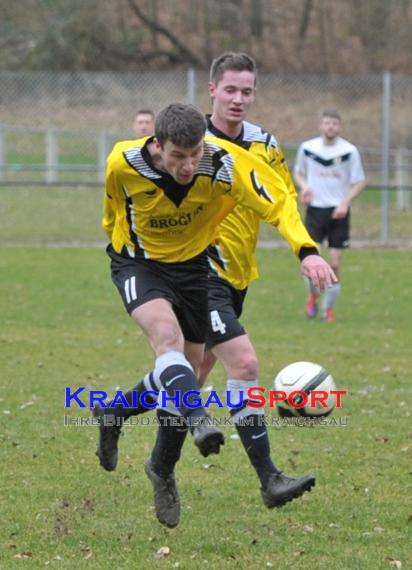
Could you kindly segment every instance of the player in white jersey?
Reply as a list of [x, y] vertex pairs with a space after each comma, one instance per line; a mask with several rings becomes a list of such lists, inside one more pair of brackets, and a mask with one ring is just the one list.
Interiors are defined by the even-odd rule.
[[[365, 187], [365, 176], [359, 152], [353, 144], [339, 136], [342, 124], [340, 114], [333, 110], [323, 112], [320, 125], [321, 136], [303, 142], [298, 150], [294, 171], [295, 180], [301, 190], [300, 197], [302, 203], [307, 207], [305, 223], [312, 238], [320, 245], [327, 238], [330, 251], [330, 263], [340, 282], [326, 291], [322, 304], [322, 318], [327, 321], [334, 321], [334, 308], [341, 291], [341, 263], [343, 250], [350, 245], [350, 206], [352, 201]], [[309, 290], [306, 306], [306, 313], [309, 318], [315, 318], [318, 312], [318, 291], [306, 280], [306, 285]]]

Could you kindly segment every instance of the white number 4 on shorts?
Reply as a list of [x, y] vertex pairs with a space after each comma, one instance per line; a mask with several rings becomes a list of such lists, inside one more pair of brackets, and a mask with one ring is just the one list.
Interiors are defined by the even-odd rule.
[[213, 332], [219, 332], [223, 335], [226, 331], [226, 326], [221, 319], [218, 310], [213, 310], [215, 311], [211, 311], [210, 315], [211, 319], [211, 324]]

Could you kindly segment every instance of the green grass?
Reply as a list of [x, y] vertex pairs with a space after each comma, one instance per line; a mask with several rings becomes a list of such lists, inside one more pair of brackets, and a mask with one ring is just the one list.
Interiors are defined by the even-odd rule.
[[103, 205], [103, 188], [90, 188], [80, 187], [76, 188], [54, 187], [32, 188], [23, 186], [18, 188], [0, 187], [0, 240], [24, 242], [61, 241], [72, 241], [84, 243], [105, 239], [100, 224]]
[[[119, 467], [113, 474], [102, 471], [95, 456], [96, 427], [63, 427], [65, 386], [108, 390], [131, 387], [153, 364], [146, 342], [125, 313], [109, 275], [108, 260], [101, 249], [2, 248], [0, 257], [2, 323], [0, 360], [2, 368], [0, 430], [2, 469], [0, 503], [0, 568], [88, 568], [231, 569], [239, 568], [390, 569], [398, 559], [406, 569], [410, 563], [410, 486], [411, 427], [410, 408], [412, 357], [410, 251], [348, 250], [344, 262], [344, 289], [334, 325], [303, 318], [304, 291], [296, 263], [287, 250], [259, 252], [262, 278], [250, 288], [243, 320], [257, 347], [260, 363], [260, 384], [269, 388], [278, 370], [290, 362], [304, 359], [316, 361], [329, 368], [339, 388], [348, 390], [341, 411], [335, 410], [334, 417], [348, 417], [348, 427], [270, 427], [273, 456], [277, 464], [292, 476], [314, 471], [318, 483], [313, 492], [279, 510], [267, 511], [261, 502], [258, 481], [231, 427], [225, 428], [227, 442], [221, 455], [203, 459], [188, 438], [176, 473], [184, 510], [179, 528], [169, 531], [157, 523], [153, 512], [151, 487], [142, 469], [155, 439], [155, 428], [139, 426], [124, 428]], [[223, 395], [225, 380], [221, 366], [217, 367], [208, 381]], [[169, 558], [157, 560], [154, 555], [163, 545], [172, 549]], [[73, 408], [71, 415], [88, 415]]]
[[[7, 149], [6, 156], [7, 172], [2, 178], [6, 178], [16, 184], [27, 182], [32, 184], [46, 181], [47, 143], [45, 133], [29, 131], [9, 132], [7, 136]], [[80, 134], [67, 132], [59, 136], [57, 155], [59, 169], [57, 176], [59, 182], [97, 183], [99, 179], [98, 172], [98, 143], [97, 138], [93, 137], [86, 138]]]
[[[84, 244], [103, 240], [104, 236], [100, 227], [100, 222], [103, 199], [103, 184], [99, 187], [34, 187], [30, 186], [10, 187], [0, 187], [0, 242], [23, 242], [28, 243], [68, 241]], [[373, 240], [379, 242], [381, 235], [382, 216], [381, 209], [381, 192], [374, 190], [365, 190], [354, 203], [352, 219], [352, 240]], [[407, 210], [399, 210], [396, 206], [396, 196], [392, 193], [390, 202], [389, 219], [389, 240], [412, 240], [412, 207]], [[71, 181], [82, 179], [97, 180], [92, 173], [78, 173], [62, 173], [62, 178], [70, 177]], [[272, 227], [262, 224], [261, 239], [279, 239], [279, 235]], [[39, 180], [44, 174], [37, 173]], [[23, 176], [31, 175], [27, 173], [19, 173]]]
[[[7, 146], [6, 163], [16, 163], [28, 167], [34, 164], [44, 164], [46, 161], [46, 153], [47, 141], [45, 132], [36, 132], [28, 130], [29, 131], [9, 132], [7, 136]], [[58, 149], [59, 161], [62, 165], [67, 164], [81, 165], [86, 164], [97, 166], [97, 158], [98, 154], [97, 145], [97, 138], [83, 136], [74, 132], [67, 132], [58, 136]]]

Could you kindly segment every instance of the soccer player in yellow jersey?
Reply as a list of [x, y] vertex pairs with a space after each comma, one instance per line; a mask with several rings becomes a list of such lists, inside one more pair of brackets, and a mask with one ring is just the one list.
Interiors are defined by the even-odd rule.
[[[156, 515], [162, 524], [173, 528], [179, 523], [180, 503], [174, 476], [174, 468], [180, 456], [186, 433], [179, 422], [165, 421], [177, 416], [189, 419], [195, 444], [204, 456], [218, 452], [224, 435], [206, 420], [204, 407], [193, 407], [193, 392], [199, 388], [197, 377], [203, 357], [208, 321], [207, 300], [208, 267], [206, 249], [212, 241], [218, 224], [237, 203], [251, 209], [266, 222], [275, 225], [300, 259], [303, 273], [321, 288], [332, 285], [335, 280], [334, 272], [318, 253], [316, 245], [308, 234], [298, 213], [295, 200], [291, 197], [282, 179], [260, 160], [233, 143], [205, 136], [206, 120], [197, 109], [190, 105], [174, 104], [161, 111], [156, 120], [154, 137], [117, 143], [108, 159], [103, 225], [110, 240], [107, 251], [111, 259], [112, 278], [119, 291], [126, 309], [146, 335], [155, 355], [155, 367], [135, 389], [124, 394], [122, 405], [95, 409], [94, 413], [100, 420], [100, 439], [97, 453], [103, 468], [114, 470], [117, 463], [117, 445], [120, 428], [106, 424], [105, 417], [109, 413], [125, 419], [132, 414], [125, 404], [134, 405], [133, 397], [149, 390], [160, 392], [158, 414], [160, 424], [155, 446], [145, 468], [154, 489]], [[315, 483], [311, 475], [296, 480], [278, 481], [279, 505], [302, 493]]]
[[[258, 421], [257, 414], [264, 414], [264, 410], [247, 407], [247, 389], [258, 385], [258, 364], [256, 352], [249, 336], [239, 321], [248, 286], [258, 275], [255, 251], [260, 229], [260, 218], [251, 210], [239, 205], [220, 223], [217, 239], [208, 249], [211, 271], [209, 282], [209, 323], [205, 355], [199, 379], [201, 386], [217, 359], [221, 360], [227, 375], [227, 388], [232, 394], [244, 392], [243, 407], [230, 410], [241, 441], [261, 483], [261, 492], [265, 505], [270, 508], [279, 505], [279, 494], [273, 491], [279, 488], [279, 479], [286, 481], [290, 480], [282, 475], [271, 460], [269, 439], [266, 427]], [[286, 163], [283, 151], [273, 136], [260, 127], [245, 120], [249, 110], [255, 99], [257, 72], [255, 61], [247, 54], [228, 52], [218, 57], [211, 63], [209, 89], [212, 102], [212, 114], [208, 118], [208, 133], [232, 141], [262, 160], [272, 169], [274, 177], [281, 177], [292, 199], [296, 199], [297, 194]]]

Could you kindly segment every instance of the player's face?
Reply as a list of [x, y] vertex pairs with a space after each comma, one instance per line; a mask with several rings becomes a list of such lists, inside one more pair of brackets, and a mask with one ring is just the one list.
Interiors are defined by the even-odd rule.
[[323, 117], [321, 121], [320, 128], [321, 133], [327, 140], [332, 141], [339, 135], [341, 128], [341, 122], [339, 119], [332, 117]]
[[209, 93], [212, 99], [213, 111], [213, 115], [217, 116], [221, 121], [230, 124], [234, 124], [242, 122], [245, 118], [255, 98], [255, 84], [256, 78], [254, 73], [247, 71], [226, 70], [217, 84], [209, 82]]
[[204, 149], [203, 139], [195, 146], [187, 148], [178, 146], [169, 141], [164, 144], [160, 151], [163, 170], [167, 172], [180, 184], [189, 184], [193, 179], [197, 171], [199, 163], [202, 157]]
[[134, 121], [133, 125], [133, 129], [136, 137], [139, 138], [147, 136], [153, 134], [154, 128], [154, 120], [152, 115], [146, 113], [142, 113], [137, 115]]

